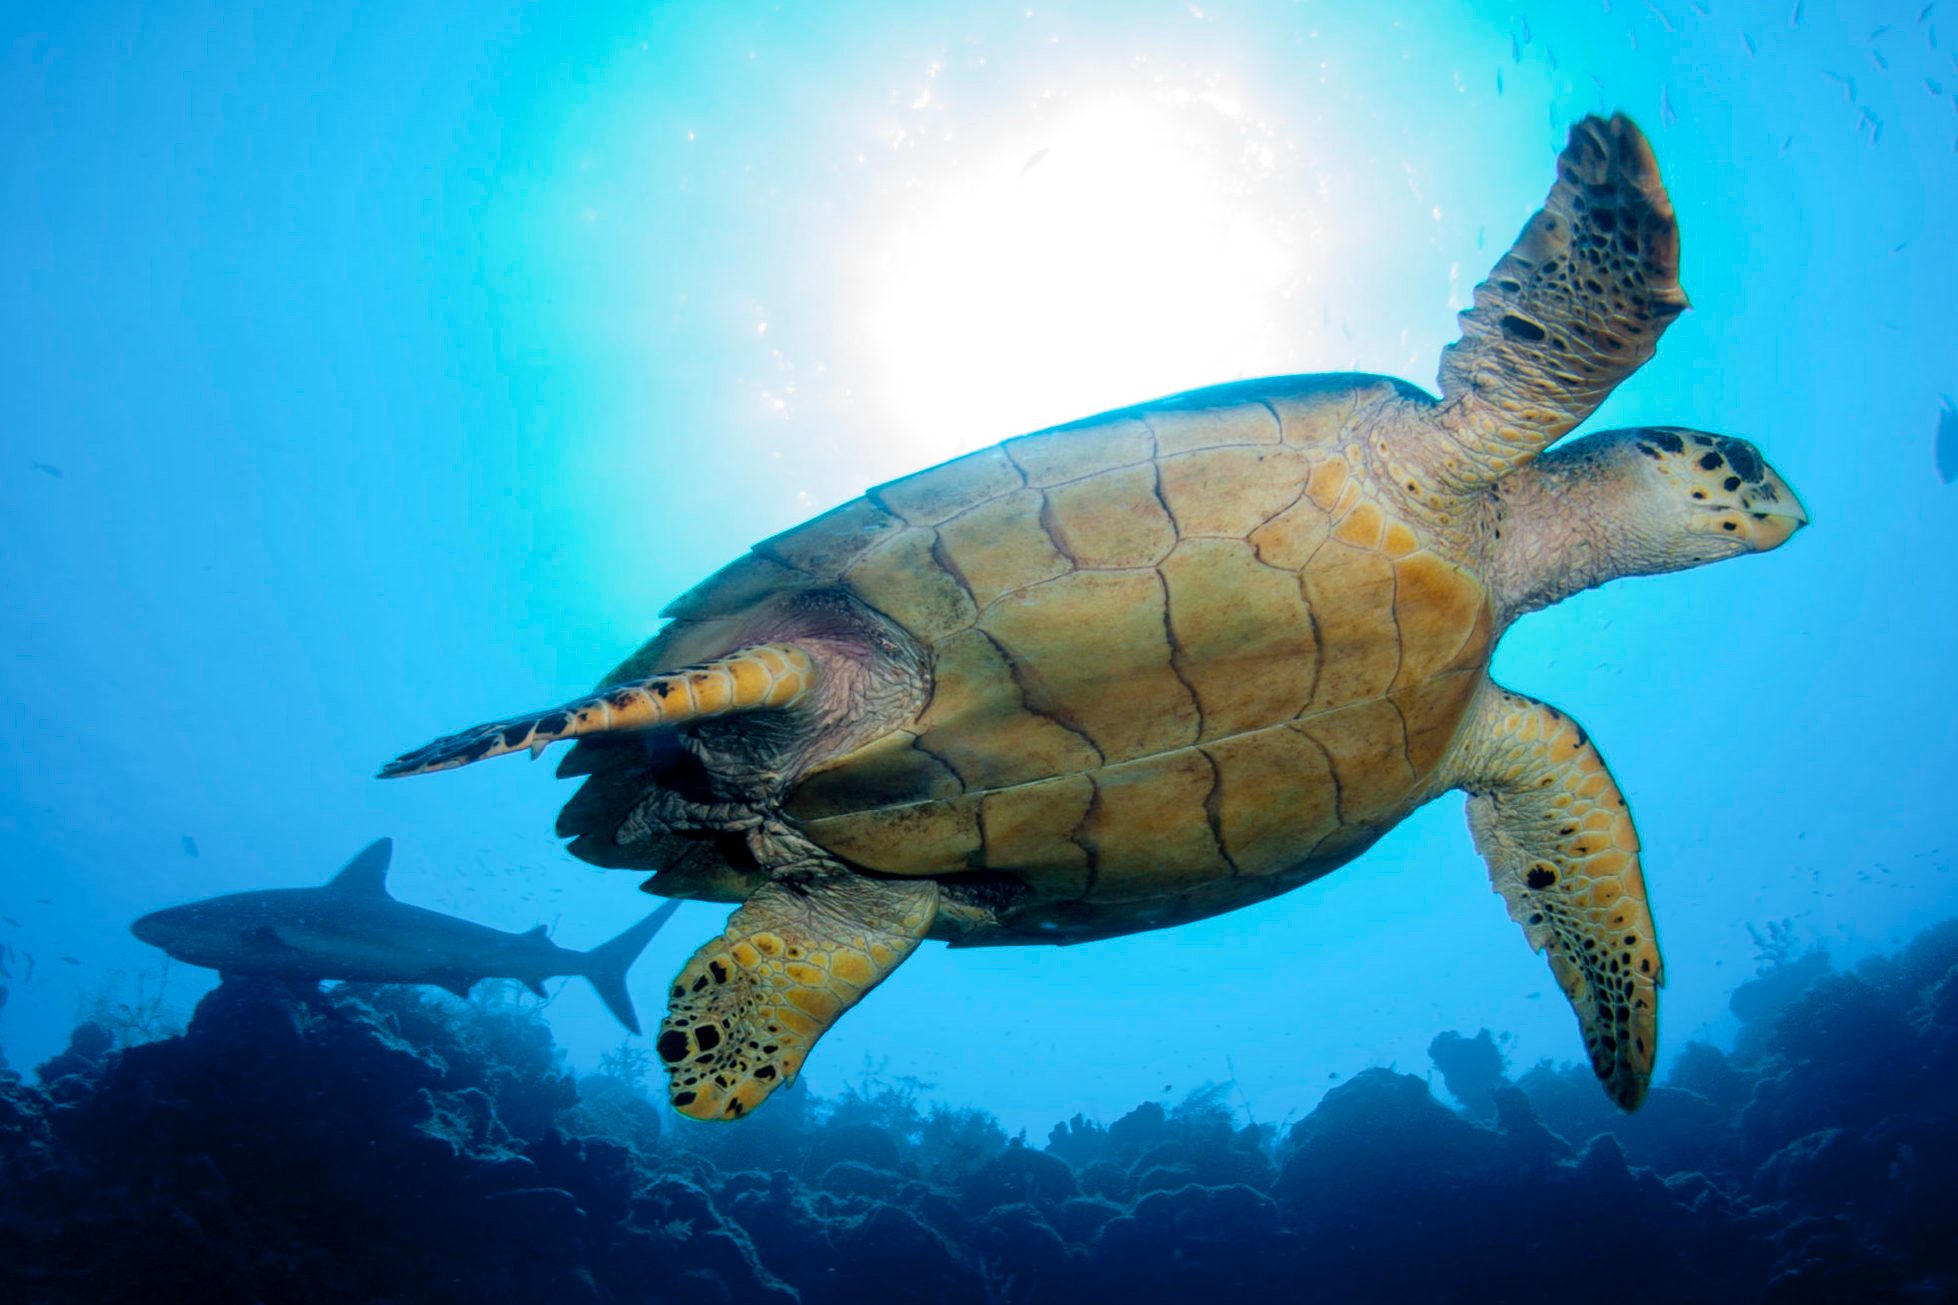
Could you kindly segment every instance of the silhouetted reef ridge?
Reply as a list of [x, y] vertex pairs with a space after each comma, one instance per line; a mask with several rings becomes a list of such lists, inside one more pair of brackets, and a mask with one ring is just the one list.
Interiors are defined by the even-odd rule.
[[1958, 1297], [1958, 1096], [1958, 921], [1931, 929], [1898, 952], [1841, 972], [1817, 954], [1780, 956], [1732, 998], [1743, 1025], [1733, 1053], [1694, 1043], [1636, 1116], [1616, 1114], [1583, 1068], [1542, 1066], [1512, 1077], [1494, 1037], [1441, 1034], [1430, 1051], [1450, 1105], [1423, 1078], [1372, 1068], [1339, 1085], [1289, 1130], [1241, 1122], [1215, 1086], [1170, 1107], [1148, 1102], [1107, 1125], [1077, 1117], [1055, 1126], [1043, 1148], [1010, 1138], [984, 1111], [924, 1105], [913, 1087], [871, 1079], [828, 1101], [794, 1089], [739, 1126], [687, 1125], [640, 1092], [649, 1063], [628, 1046], [599, 1073], [574, 1081], [536, 1013], [510, 1004], [459, 1007], [406, 989], [339, 988], [322, 994], [230, 981], [206, 996], [183, 1035], [117, 1049], [111, 1030], [87, 1022], [31, 1082], [0, 1072], [0, 1300], [30, 1302], [766, 1302], [850, 1305], [881, 1299], [1035, 1305], [1260, 1296], [1314, 1301], [1937, 1301]]

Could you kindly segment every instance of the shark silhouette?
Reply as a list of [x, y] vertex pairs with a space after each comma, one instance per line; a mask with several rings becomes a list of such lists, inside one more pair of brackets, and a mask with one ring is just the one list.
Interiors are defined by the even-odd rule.
[[263, 890], [224, 895], [154, 912], [133, 922], [131, 933], [176, 959], [231, 975], [436, 985], [464, 997], [481, 978], [516, 978], [541, 997], [543, 978], [569, 974], [586, 978], [615, 1016], [635, 1035], [642, 1030], [624, 981], [628, 969], [681, 903], [670, 901], [610, 941], [583, 953], [551, 943], [543, 925], [524, 933], [508, 933], [396, 901], [385, 887], [393, 840], [384, 837], [372, 843], [321, 888]]

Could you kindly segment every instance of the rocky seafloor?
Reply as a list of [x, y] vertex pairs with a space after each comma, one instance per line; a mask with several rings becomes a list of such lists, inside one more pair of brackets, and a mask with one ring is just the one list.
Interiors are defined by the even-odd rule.
[[1312, 1301], [1942, 1301], [1958, 1293], [1958, 921], [1844, 973], [1819, 954], [1781, 958], [1733, 996], [1742, 1029], [1732, 1050], [1692, 1044], [1637, 1115], [1613, 1111], [1584, 1068], [1544, 1066], [1512, 1076], [1494, 1038], [1441, 1034], [1431, 1048], [1438, 1082], [1378, 1068], [1353, 1076], [1287, 1129], [1242, 1121], [1215, 1087], [1168, 1108], [1150, 1102], [1107, 1124], [1075, 1117], [1041, 1140], [1009, 1138], [985, 1112], [927, 1105], [912, 1088], [873, 1080], [830, 1100], [794, 1088], [738, 1127], [689, 1126], [646, 1097], [646, 1061], [617, 1054], [604, 1073], [573, 1078], [535, 1011], [511, 1004], [458, 1004], [405, 989], [336, 988], [320, 994], [234, 980], [207, 995], [182, 1035], [128, 1045], [100, 1023], [79, 1026], [70, 1049], [29, 1075], [0, 1074], [0, 1301], [37, 1302], [551, 1302], [1066, 1303], [1246, 1298]]

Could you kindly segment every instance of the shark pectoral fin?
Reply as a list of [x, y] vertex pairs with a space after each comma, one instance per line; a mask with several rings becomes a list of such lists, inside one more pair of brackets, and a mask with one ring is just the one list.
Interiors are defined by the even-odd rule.
[[528, 750], [535, 756], [552, 742], [577, 737], [635, 732], [731, 714], [792, 708], [806, 697], [819, 680], [818, 665], [808, 652], [791, 643], [768, 643], [746, 647], [709, 662], [618, 685], [552, 709], [475, 727], [437, 740], [393, 760], [381, 769], [379, 777], [388, 778], [449, 769], [508, 752]]
[[540, 979], [524, 979], [520, 980], [526, 988], [536, 996], [540, 998], [547, 998], [549, 994]]
[[1578, 1018], [1592, 1068], [1613, 1101], [1627, 1111], [1636, 1109], [1646, 1096], [1657, 1050], [1658, 991], [1665, 979], [1642, 874], [1639, 843], [1624, 801], [1598, 753], [1575, 722], [1541, 703], [1497, 690], [1476, 723], [1483, 736], [1471, 743], [1487, 759], [1482, 773], [1469, 782], [1469, 827], [1499, 893], [1534, 949], [1547, 952], [1551, 970]]
[[262, 945], [276, 946], [288, 950], [296, 951], [301, 949], [283, 935], [281, 930], [272, 926], [259, 926], [248, 931], [244, 936], [246, 941]]
[[802, 882], [774, 882], [755, 892], [731, 917], [723, 934], [698, 950], [670, 986], [670, 1008], [655, 1047], [668, 1072], [670, 1101], [679, 1112], [697, 1119], [732, 1120], [748, 1113], [776, 1089], [794, 1080], [812, 1047], [837, 1019], [903, 962], [916, 948], [936, 918], [939, 889], [935, 880], [872, 879], [853, 874]]
[[460, 975], [448, 975], [429, 979], [429, 982], [450, 992], [460, 998], [467, 999], [477, 979]]

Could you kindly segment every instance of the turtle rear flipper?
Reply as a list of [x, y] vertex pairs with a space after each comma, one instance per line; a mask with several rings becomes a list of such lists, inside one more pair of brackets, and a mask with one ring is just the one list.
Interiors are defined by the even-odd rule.
[[811, 1049], [834, 1022], [914, 951], [936, 918], [939, 888], [935, 880], [895, 880], [841, 874], [804, 880], [775, 880], [757, 891], [731, 916], [724, 934], [700, 948], [670, 985], [670, 1008], [655, 1046], [669, 1074], [670, 1102], [683, 1114], [702, 1120], [729, 1120], [749, 1113], [777, 1088], [793, 1081]]
[[643, 730], [738, 713], [792, 708], [806, 698], [818, 683], [818, 665], [804, 649], [792, 643], [766, 643], [744, 648], [709, 662], [618, 685], [553, 709], [476, 727], [444, 737], [395, 759], [381, 769], [380, 777], [389, 778], [453, 768], [485, 758], [528, 748], [534, 755], [558, 740]]

